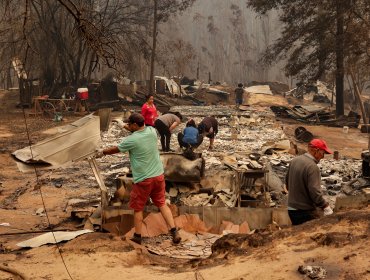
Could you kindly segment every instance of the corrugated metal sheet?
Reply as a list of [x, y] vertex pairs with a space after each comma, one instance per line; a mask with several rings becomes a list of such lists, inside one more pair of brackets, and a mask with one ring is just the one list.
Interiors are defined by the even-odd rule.
[[153, 77], [157, 80], [164, 80], [166, 84], [168, 89], [172, 95], [176, 95], [180, 96], [182, 95], [181, 88], [175, 81], [166, 77], [158, 76]]
[[20, 161], [26, 164], [43, 163], [55, 168], [81, 158], [89, 154], [93, 153], [98, 146], [101, 140], [100, 133], [100, 121], [98, 116], [89, 115], [80, 119], [73, 123], [63, 127], [60, 129], [60, 133], [52, 137], [46, 139], [34, 145], [16, 151], [11, 154]]

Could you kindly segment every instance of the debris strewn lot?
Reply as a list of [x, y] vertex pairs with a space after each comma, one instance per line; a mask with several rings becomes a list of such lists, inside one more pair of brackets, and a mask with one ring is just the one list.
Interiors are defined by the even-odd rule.
[[[100, 279], [108, 277], [114, 280], [126, 275], [133, 279], [148, 279], [148, 274], [157, 279], [229, 279], [304, 279], [297, 267], [319, 267], [326, 271], [326, 279], [369, 279], [369, 206], [364, 205], [361, 210], [342, 210], [337, 214], [293, 228], [272, 224], [249, 235], [232, 233], [224, 236], [213, 244], [211, 256], [202, 260], [173, 259], [168, 256], [157, 256], [162, 252], [149, 249], [152, 253], [139, 249], [135, 250], [122, 238], [109, 233], [94, 232], [85, 234], [65, 243], [59, 243], [66, 264], [74, 279]], [[0, 210], [0, 234], [42, 231], [50, 230], [46, 216], [35, 214], [39, 209], [44, 208], [40, 197], [39, 186], [41, 188], [52, 229], [77, 231], [85, 214], [79, 212], [80, 218], [73, 221], [70, 214], [74, 207], [96, 206], [99, 202], [100, 192], [88, 163], [83, 161], [54, 171], [39, 171], [37, 181], [35, 174], [21, 174], [9, 154], [28, 145], [22, 112], [18, 109], [1, 111], [1, 146], [0, 163], [1, 167]], [[242, 112], [228, 106], [194, 107], [177, 107], [178, 112], [182, 109], [188, 117], [195, 117], [198, 122], [202, 118], [200, 111], [205, 115], [212, 113], [219, 114], [221, 128], [213, 151], [206, 151], [208, 138], [199, 148], [206, 162], [205, 173], [213, 175], [223, 172], [255, 170], [268, 164], [278, 179], [283, 180], [287, 165], [293, 156], [285, 141], [292, 141], [300, 152], [305, 148], [305, 143], [295, 142], [294, 129], [303, 123], [277, 122], [268, 107], [261, 107], [257, 104]], [[361, 172], [360, 152], [367, 147], [367, 137], [351, 127], [347, 135], [341, 128], [310, 126], [305, 126], [314, 136], [325, 138], [332, 149], [339, 151], [340, 161], [329, 158], [321, 163], [323, 190], [334, 206], [335, 197], [345, 197], [363, 192], [366, 182], [360, 180], [352, 182]], [[28, 250], [21, 250], [16, 244], [41, 234], [27, 233], [28, 234], [0, 236], [0, 262], [24, 273], [29, 279], [69, 279], [54, 244]], [[98, 161], [107, 186], [113, 195], [116, 188], [116, 177], [128, 172], [128, 156], [116, 155]], [[60, 124], [34, 118], [28, 120], [32, 144], [49, 136], [43, 132]], [[229, 203], [233, 195], [222, 183], [211, 191], [207, 190], [202, 195], [212, 196], [212, 203]], [[126, 134], [113, 123], [108, 131], [102, 135], [104, 146], [115, 143]], [[284, 205], [284, 189], [270, 190], [269, 207], [276, 208]], [[182, 204], [180, 195], [188, 194], [188, 189], [180, 184], [168, 191], [168, 200]], [[154, 245], [158, 242], [166, 244], [166, 236], [146, 240], [149, 246], [169, 252], [175, 252]], [[199, 243], [184, 242], [186, 250], [190, 248], [195, 256], [200, 256]], [[8, 105], [13, 107], [16, 102], [8, 92], [1, 92], [1, 100], [6, 99]], [[64, 117], [64, 124], [78, 120], [78, 116]], [[0, 279], [6, 279], [11, 276], [6, 272], [0, 270]], [[254, 188], [251, 194], [257, 198], [261, 188]], [[175, 136], [172, 140], [173, 148], [178, 148]], [[197, 242], [208, 242], [199, 237]], [[211, 251], [205, 251], [207, 257]], [[251, 100], [258, 99], [252, 95]]]

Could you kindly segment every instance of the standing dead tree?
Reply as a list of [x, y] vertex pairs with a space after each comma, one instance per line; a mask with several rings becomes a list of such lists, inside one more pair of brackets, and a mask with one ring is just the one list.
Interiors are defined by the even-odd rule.
[[[90, 80], [92, 72], [101, 65], [114, 69], [120, 74], [133, 76], [138, 67], [135, 61], [142, 57], [148, 61], [151, 51], [151, 44], [147, 43], [151, 36], [148, 32], [153, 24], [150, 18], [153, 12], [150, 0], [53, 0], [5, 0], [0, 2], [0, 12], [2, 16], [0, 23], [0, 40], [4, 43], [0, 47], [0, 65], [9, 65], [12, 58], [16, 57], [24, 63], [24, 67], [30, 77], [40, 77], [49, 88], [56, 84], [71, 84], [76, 85], [80, 79]], [[166, 20], [171, 14], [187, 8], [195, 0], [175, 1], [160, 0], [158, 10], [159, 14], [158, 21]]]
[[156, 59], [159, 66], [162, 70], [164, 74], [170, 76], [175, 75], [179, 77], [183, 77], [187, 71], [185, 70], [192, 70], [196, 56], [195, 51], [191, 44], [180, 39], [176, 40], [172, 40], [161, 42]]
[[362, 56], [361, 62], [368, 67], [369, 63], [369, 47], [370, 43], [369, 28], [370, 2], [365, 0], [329, 0], [325, 1], [317, 0], [310, 1], [298, 0], [247, 0], [247, 5], [262, 16], [271, 10], [279, 10], [279, 18], [282, 23], [282, 33], [279, 39], [267, 49], [263, 60], [268, 64], [280, 60], [286, 60], [285, 70], [287, 75], [305, 79], [316, 79], [335, 74], [336, 94], [336, 114], [339, 116], [344, 114], [344, 77], [350, 56]]

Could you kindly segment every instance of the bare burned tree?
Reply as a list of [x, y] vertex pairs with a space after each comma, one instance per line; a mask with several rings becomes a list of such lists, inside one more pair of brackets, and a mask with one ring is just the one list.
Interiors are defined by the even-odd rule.
[[151, 55], [150, 74], [149, 93], [152, 94], [154, 93], [154, 79], [155, 63], [156, 57], [157, 35], [158, 23], [161, 21], [166, 21], [171, 13], [174, 13], [177, 8], [180, 12], [184, 10], [191, 5], [192, 5], [195, 0], [182, 0], [178, 2], [176, 1], [164, 0], [160, 1], [156, 0], [153, 0], [154, 4], [153, 11], [153, 33], [152, 44]]
[[171, 76], [175, 75], [179, 77], [183, 77], [187, 70], [192, 70], [196, 56], [195, 51], [191, 44], [180, 39], [176, 40], [171, 40], [163, 42], [160, 44], [157, 57], [157, 64], [161, 67], [164, 74]]
[[[102, 64], [114, 69], [119, 73], [128, 75], [135, 72], [137, 68], [135, 61], [141, 56], [148, 61], [151, 53], [150, 34], [153, 12], [150, 0], [45, 0], [5, 0], [0, 2], [0, 10], [2, 17], [0, 24], [0, 40], [4, 43], [0, 48], [0, 55], [1, 65], [9, 65], [11, 60], [16, 57], [23, 62], [25, 69], [30, 76], [41, 77], [48, 87], [57, 84], [76, 84], [83, 78], [89, 80], [94, 69]], [[159, 0], [158, 11], [158, 21], [164, 21], [173, 13], [189, 7], [195, 0], [179, 1]], [[5, 68], [0, 71], [5, 71], [10, 68]]]
[[88, 46], [95, 51], [98, 57], [104, 59], [106, 64], [112, 68], [116, 68], [119, 64], [127, 65], [132, 62], [129, 55], [132, 51], [132, 47], [147, 48], [145, 37], [146, 28], [149, 23], [146, 16], [147, 12], [147, 7], [143, 1], [122, 1], [118, 0], [94, 1], [85, 1], [57, 0], [68, 12], [73, 18], [76, 24], [76, 28], [78, 33], [85, 41]]

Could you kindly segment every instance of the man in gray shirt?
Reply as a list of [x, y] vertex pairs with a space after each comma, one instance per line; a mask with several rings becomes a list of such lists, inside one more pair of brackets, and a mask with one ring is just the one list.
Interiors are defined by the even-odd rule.
[[308, 145], [308, 152], [293, 159], [290, 164], [286, 178], [286, 184], [289, 192], [288, 197], [288, 213], [293, 225], [297, 225], [308, 221], [318, 217], [316, 211], [316, 207], [320, 208], [324, 211], [324, 215], [331, 215], [333, 212], [329, 205], [322, 196], [321, 187], [321, 178], [320, 171], [317, 165], [324, 155], [333, 153], [328, 148], [324, 140], [318, 139], [313, 139]]

